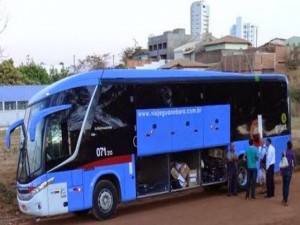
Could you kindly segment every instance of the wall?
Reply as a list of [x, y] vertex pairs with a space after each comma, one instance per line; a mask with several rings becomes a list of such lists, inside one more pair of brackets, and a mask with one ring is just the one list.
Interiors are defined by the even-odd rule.
[[6, 127], [11, 124], [11, 123], [23, 118], [24, 118], [25, 112], [25, 110], [12, 110], [8, 111], [0, 111], [0, 127]]
[[234, 50], [243, 50], [248, 48], [248, 44], [229, 43], [220, 43], [222, 44], [210, 45], [209, 45], [205, 47], [205, 51], [211, 51], [223, 49]]
[[[163, 32], [165, 33], [162, 35], [153, 37], [149, 37], [148, 40], [149, 56], [153, 58], [157, 58], [164, 59], [164, 58], [160, 56], [166, 56], [166, 59], [174, 59], [174, 49], [182, 45], [187, 43], [191, 38], [193, 36], [185, 34], [185, 29], [175, 29], [172, 31]], [[163, 47], [165, 42], [166, 44], [166, 48], [158, 49], [154, 49], [154, 46], [158, 46], [160, 43]], [[150, 46], [152, 46], [152, 50], [150, 50]]]
[[214, 50], [216, 51], [202, 52], [196, 53], [196, 60], [197, 62], [208, 63], [216, 63], [221, 61], [222, 54], [222, 50]]
[[222, 71], [239, 72], [244, 73], [248, 72], [259, 73], [270, 72], [274, 72], [275, 68], [274, 59], [275, 61], [275, 54], [273, 53], [264, 53], [255, 52], [251, 53], [246, 53], [236, 54], [228, 55], [230, 54], [224, 55], [222, 57]]

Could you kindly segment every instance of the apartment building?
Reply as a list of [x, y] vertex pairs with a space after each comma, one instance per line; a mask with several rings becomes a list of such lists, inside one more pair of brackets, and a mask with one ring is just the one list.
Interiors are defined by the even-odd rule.
[[191, 35], [187, 35], [185, 32], [185, 29], [179, 28], [177, 29], [172, 30], [174, 31], [167, 31], [165, 32], [161, 35], [148, 37], [148, 45], [149, 55], [150, 59], [154, 59], [158, 60], [165, 59], [174, 59], [174, 49], [186, 43], [191, 39]]
[[190, 19], [191, 31], [191, 35], [194, 37], [198, 36], [202, 37], [203, 35], [204, 34], [209, 32], [209, 25], [210, 11], [210, 7], [203, 1], [196, 1], [198, 2], [193, 2], [191, 6]]
[[236, 22], [236, 24], [232, 25], [231, 29], [230, 30], [230, 35], [248, 40], [252, 45], [253, 47], [257, 47], [258, 33], [258, 26], [255, 25], [250, 23], [243, 23], [242, 18], [243, 17], [237, 17]]

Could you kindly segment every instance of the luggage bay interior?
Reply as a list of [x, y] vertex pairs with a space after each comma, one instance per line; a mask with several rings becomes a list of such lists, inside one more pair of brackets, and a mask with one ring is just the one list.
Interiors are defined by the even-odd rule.
[[185, 189], [222, 183], [226, 181], [226, 147], [211, 148], [184, 152], [156, 155], [141, 157], [137, 157], [136, 165], [137, 195], [139, 197], [145, 197], [150, 195], [154, 195], [167, 192], [172, 192]]

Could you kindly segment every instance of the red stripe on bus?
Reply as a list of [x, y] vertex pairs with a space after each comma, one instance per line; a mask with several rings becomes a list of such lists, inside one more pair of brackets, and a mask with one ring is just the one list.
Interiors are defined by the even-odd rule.
[[102, 159], [85, 164], [79, 167], [81, 169], [91, 169], [95, 167], [102, 166], [117, 164], [128, 163], [132, 161], [132, 159], [131, 155], [124, 155], [122, 156], [116, 156], [108, 158]]

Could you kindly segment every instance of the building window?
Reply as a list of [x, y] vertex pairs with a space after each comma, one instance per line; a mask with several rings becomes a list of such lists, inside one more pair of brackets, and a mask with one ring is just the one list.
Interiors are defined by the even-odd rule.
[[18, 101], [17, 104], [17, 109], [26, 109], [28, 102], [29, 101]]
[[4, 110], [3, 109], [3, 104], [4, 103], [0, 102], [0, 111]]
[[162, 44], [158, 44], [158, 49], [162, 49]]
[[157, 45], [154, 45], [154, 50], [157, 50]]
[[150, 44], [149, 49], [149, 51], [152, 51], [152, 46]]
[[9, 102], [5, 102], [5, 106], [4, 104], [5, 108], [3, 109], [8, 110], [16, 110], [16, 102], [15, 101], [11, 101]]
[[165, 43], [167, 42], [163, 43], [163, 49], [166, 49], [167, 47], [167, 43]]

